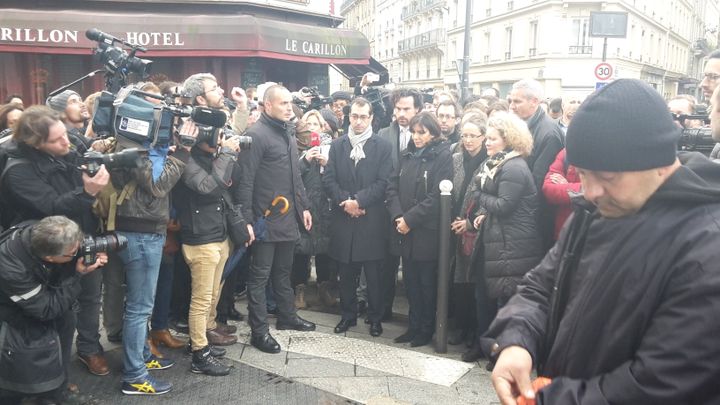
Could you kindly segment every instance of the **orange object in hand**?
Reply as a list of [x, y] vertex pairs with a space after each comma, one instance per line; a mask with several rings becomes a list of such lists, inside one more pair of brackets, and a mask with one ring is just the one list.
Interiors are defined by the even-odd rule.
[[[536, 394], [539, 390], [548, 385], [551, 384], [552, 380], [546, 377], [539, 377], [532, 382], [532, 388]], [[536, 405], [535, 399], [527, 399], [521, 395], [517, 397], [516, 401], [518, 405]]]

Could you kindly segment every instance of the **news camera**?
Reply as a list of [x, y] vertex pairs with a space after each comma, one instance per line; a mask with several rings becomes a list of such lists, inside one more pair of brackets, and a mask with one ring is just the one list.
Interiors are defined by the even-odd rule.
[[140, 166], [141, 161], [139, 152], [137, 148], [130, 148], [115, 153], [105, 154], [95, 151], [87, 151], [79, 161], [80, 165], [79, 169], [87, 173], [90, 177], [94, 177], [100, 169], [100, 165], [105, 165], [108, 170], [115, 168], [135, 168]]
[[687, 120], [695, 120], [700, 121], [705, 125], [709, 124], [710, 120], [708, 115], [699, 115], [677, 114], [671, 113], [673, 120], [678, 122], [682, 127], [682, 131], [678, 145], [678, 150], [691, 151], [697, 151], [707, 155], [712, 151], [716, 143], [712, 136], [712, 129], [707, 126], [696, 128], [686, 128], [685, 124]]
[[[325, 105], [332, 104], [332, 98], [328, 97], [322, 97], [317, 88], [318, 87], [304, 87], [300, 89], [299, 94], [303, 97], [293, 96], [293, 103], [303, 110], [305, 112], [312, 110], [318, 110], [324, 107]], [[311, 102], [307, 102], [304, 98], [308, 98], [309, 97]]]
[[[146, 48], [133, 44], [93, 28], [86, 31], [86, 37], [91, 40], [96, 41], [98, 45], [93, 54], [104, 66], [106, 70], [106, 85], [111, 92], [117, 92], [127, 81], [128, 74], [134, 73], [138, 75], [141, 79], [145, 79], [149, 75], [153, 61], [134, 56], [138, 52], [146, 52]], [[130, 53], [118, 46], [115, 46], [116, 43], [121, 43], [130, 48]]]
[[[390, 92], [387, 90], [380, 87], [368, 87], [362, 96], [369, 101], [371, 105], [373, 114], [373, 131], [377, 132], [382, 128], [389, 126], [392, 121], [392, 115], [393, 107], [390, 100]], [[346, 116], [350, 113], [348, 112]]]

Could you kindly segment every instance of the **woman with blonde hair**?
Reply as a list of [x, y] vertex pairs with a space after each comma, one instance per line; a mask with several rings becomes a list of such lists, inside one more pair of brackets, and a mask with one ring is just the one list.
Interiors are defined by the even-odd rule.
[[[473, 220], [473, 225], [480, 233], [474, 254], [476, 258], [476, 270], [482, 272], [477, 285], [484, 285], [487, 298], [495, 301], [498, 308], [504, 305], [515, 292], [518, 284], [525, 273], [534, 267], [543, 256], [542, 245], [536, 217], [539, 205], [538, 193], [532, 175], [525, 160], [532, 150], [532, 137], [525, 122], [513, 114], [498, 112], [488, 119], [485, 145], [489, 157], [481, 166], [480, 174], [475, 178], [478, 191], [476, 216]], [[485, 328], [489, 325], [479, 324], [478, 328]], [[478, 309], [483, 304], [478, 300]]]

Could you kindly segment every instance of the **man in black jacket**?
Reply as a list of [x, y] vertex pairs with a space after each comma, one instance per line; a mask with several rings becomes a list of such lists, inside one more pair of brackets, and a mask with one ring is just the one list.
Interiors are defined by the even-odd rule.
[[347, 136], [338, 139], [333, 142], [322, 183], [332, 202], [329, 255], [339, 263], [342, 317], [335, 329], [335, 333], [343, 333], [356, 324], [357, 310], [357, 298], [356, 291], [360, 270], [364, 271], [367, 282], [368, 314], [371, 336], [379, 336], [382, 332], [381, 320], [384, 310], [380, 280], [387, 243], [387, 224], [389, 220], [384, 204], [386, 184], [392, 170], [391, 144], [372, 133], [372, 106], [366, 99], [357, 97], [352, 103], [350, 110], [350, 127]]
[[[209, 344], [222, 346], [234, 344], [237, 340], [234, 327], [218, 324], [215, 320], [215, 311], [220, 293], [223, 270], [231, 249], [225, 217], [226, 203], [223, 197], [228, 196], [239, 147], [235, 138], [224, 139], [215, 129], [208, 129], [193, 148], [180, 182], [176, 186], [174, 192], [174, 205], [178, 212], [181, 227], [182, 251], [191, 273], [191, 298], [188, 318], [192, 355], [191, 371], [216, 376], [228, 375], [231, 369], [212, 356]], [[222, 107], [223, 93], [213, 75], [200, 73], [190, 76], [184, 83], [184, 90], [196, 105], [214, 108]], [[193, 122], [186, 122], [187, 126], [193, 126]]]
[[[561, 233], [559, 240], [538, 266], [527, 274], [514, 297], [501, 309], [486, 335], [486, 347], [496, 361], [492, 381], [503, 405], [516, 404], [515, 394], [536, 399], [538, 404], [720, 404], [720, 389], [715, 378], [720, 374], [720, 345], [716, 344], [720, 329], [720, 282], [718, 241], [720, 232], [720, 167], [698, 153], [685, 152], [675, 155], [680, 129], [673, 123], [662, 98], [652, 87], [637, 79], [619, 79], [590, 96], [577, 111], [567, 132], [567, 162], [578, 168], [587, 208], [579, 205]], [[552, 383], [534, 394], [530, 384], [531, 366], [538, 366], [538, 375], [551, 378]]]
[[[299, 160], [293, 125], [290, 121], [293, 115], [292, 106], [292, 94], [281, 85], [273, 85], [265, 91], [263, 100], [264, 110], [259, 120], [246, 132], [253, 139], [252, 148], [241, 154], [240, 162], [242, 170], [239, 194], [245, 218], [253, 223], [264, 217], [264, 213], [274, 203], [282, 205], [281, 196], [289, 203], [289, 210], [276, 211], [263, 220], [267, 226], [263, 234], [258, 233], [259, 240], [253, 245], [250, 270], [247, 281], [249, 320], [252, 331], [251, 344], [260, 350], [269, 353], [278, 353], [281, 349], [276, 340], [270, 335], [267, 319], [265, 288], [270, 277], [278, 306], [277, 329], [291, 329], [305, 331], [314, 330], [316, 325], [297, 316], [294, 304], [294, 295], [289, 278], [293, 260], [295, 244], [299, 237], [298, 222], [302, 223], [308, 232], [312, 226], [312, 220], [298, 165]], [[251, 244], [260, 229], [255, 229], [255, 233], [251, 233]]]
[[[104, 166], [94, 177], [84, 173], [78, 168], [80, 155], [73, 149], [64, 124], [60, 120], [58, 113], [44, 106], [34, 106], [27, 109], [20, 118], [13, 136], [14, 143], [7, 151], [9, 158], [1, 184], [4, 209], [3, 215], [13, 219], [12, 223], [33, 219], [39, 220], [50, 215], [63, 215], [77, 222], [86, 234], [95, 234], [98, 230], [98, 220], [91, 211], [95, 197], [109, 181], [109, 175]], [[78, 298], [79, 308], [77, 320], [77, 355], [93, 375], [107, 375], [109, 371], [99, 340], [99, 320], [101, 296], [102, 274], [98, 271], [82, 279], [82, 291]]]
[[[541, 101], [544, 100], [542, 85], [537, 81], [529, 79], [525, 79], [514, 83], [509, 98], [511, 111], [527, 123], [533, 138], [533, 149], [531, 154], [526, 160], [531, 171], [537, 189], [541, 191], [545, 176], [558, 153], [563, 147], [563, 133], [557, 122], [547, 115], [540, 106]], [[540, 232], [546, 251], [551, 245], [553, 240], [554, 222], [555, 217], [551, 207], [545, 202], [543, 196], [539, 195], [540, 202], [539, 219]]]
[[[86, 266], [83, 259], [76, 259], [83, 235], [77, 223], [63, 216], [50, 216], [32, 225], [22, 225], [6, 234], [7, 239], [0, 245], [0, 335], [4, 336], [0, 343], [2, 369], [0, 373], [0, 403], [18, 403], [23, 395], [38, 395], [52, 401], [63, 401], [67, 395], [67, 369], [70, 357], [75, 317], [72, 306], [81, 291], [81, 279], [108, 262], [106, 253], [98, 253], [94, 264]], [[44, 340], [56, 333], [60, 341], [59, 348]], [[33, 358], [28, 350], [33, 350], [37, 357]], [[15, 340], [18, 335], [23, 337], [21, 342]]]

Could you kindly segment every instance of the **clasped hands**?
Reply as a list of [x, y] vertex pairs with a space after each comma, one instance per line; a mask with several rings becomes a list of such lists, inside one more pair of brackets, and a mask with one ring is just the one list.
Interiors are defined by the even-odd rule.
[[360, 208], [357, 200], [353, 200], [349, 198], [338, 205], [343, 208], [345, 212], [353, 218], [357, 218], [366, 214], [365, 210]]

